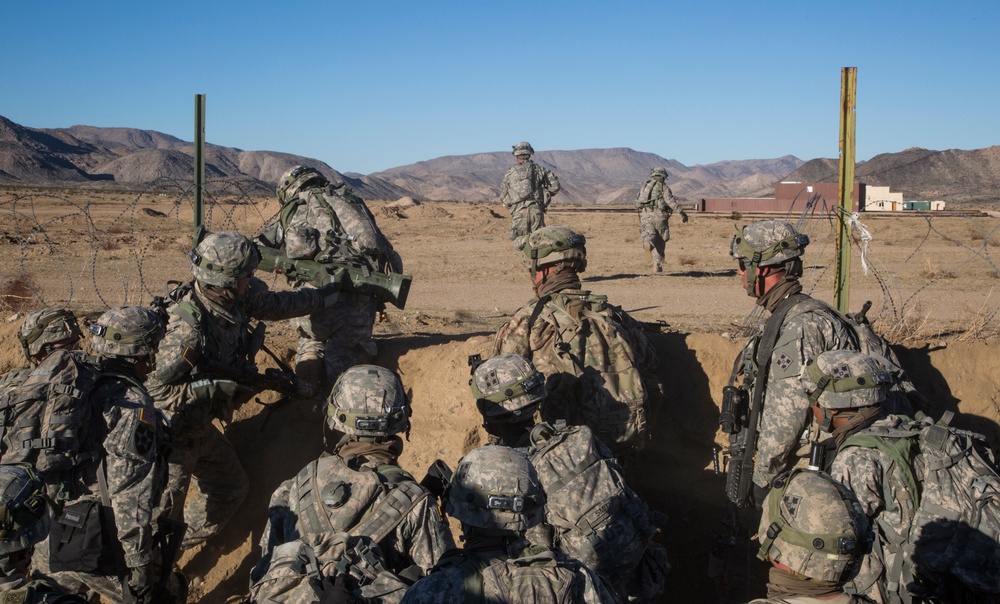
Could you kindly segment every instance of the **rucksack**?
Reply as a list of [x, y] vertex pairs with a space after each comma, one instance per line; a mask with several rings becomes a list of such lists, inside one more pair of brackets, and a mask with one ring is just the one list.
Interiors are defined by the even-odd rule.
[[[313, 543], [322, 543], [325, 549], [315, 551], [323, 567], [340, 562], [348, 553], [346, 549], [366, 546], [374, 550], [422, 500], [430, 496], [429, 492], [414, 481], [411, 475], [394, 465], [388, 464], [381, 465], [375, 470], [352, 470], [338, 455], [326, 455], [304, 467], [295, 477], [289, 495], [295, 505], [301, 537]], [[350, 568], [350, 573], [362, 584], [372, 579], [382, 570], [383, 558], [380, 552], [373, 568]], [[317, 477], [321, 461], [325, 471], [333, 471], [326, 477], [330, 480], [321, 486]]]
[[554, 528], [554, 546], [608, 580], [615, 580], [638, 566], [656, 530], [651, 510], [627, 483], [622, 470], [606, 446], [592, 436], [591, 431], [585, 427], [571, 426], [553, 430], [534, 430], [529, 455], [546, 495], [545, 522]]
[[[2, 451], [0, 459], [4, 463], [25, 462], [33, 464], [37, 470], [44, 473], [70, 470], [83, 462], [97, 459], [101, 452], [89, 438], [96, 411], [94, 405], [84, 404], [99, 381], [112, 375], [100, 372], [100, 358], [57, 349], [31, 372], [22, 384], [5, 393], [0, 400], [2, 435]], [[114, 373], [115, 377], [135, 383], [135, 379]]]
[[508, 180], [510, 195], [513, 204], [538, 199], [536, 192], [536, 184], [538, 180], [536, 164], [529, 161], [522, 164], [512, 167], [512, 177]]
[[876, 448], [890, 459], [895, 470], [888, 470], [883, 485], [883, 498], [889, 511], [899, 510], [903, 517], [910, 519], [909, 528], [903, 536], [881, 524], [877, 537], [883, 552], [890, 552], [884, 563], [889, 590], [906, 594], [907, 588], [919, 590], [951, 587], [958, 584], [977, 594], [1000, 594], [1000, 474], [983, 435], [947, 426], [950, 415], [936, 425], [928, 419], [907, 421], [897, 428], [873, 427], [847, 438], [840, 450], [850, 447]]
[[506, 560], [489, 560], [477, 555], [460, 550], [450, 550], [442, 556], [434, 570], [458, 567], [464, 579], [464, 604], [513, 603], [541, 601], [564, 602], [583, 602], [583, 587], [580, 575], [576, 569], [577, 564], [558, 557], [556, 553], [542, 546], [532, 546], [523, 551], [519, 557]]
[[625, 455], [643, 449], [647, 438], [646, 408], [648, 397], [631, 334], [621, 322], [620, 309], [608, 304], [606, 296], [592, 295], [587, 292], [572, 294], [560, 292], [539, 299], [529, 320], [529, 333], [538, 320], [549, 325], [554, 342], [548, 348], [556, 354], [534, 354], [531, 360], [539, 371], [545, 375], [550, 396], [542, 407], [545, 418], [564, 419], [571, 425], [585, 425], [617, 455]]
[[274, 604], [292, 602], [327, 603], [332, 602], [333, 586], [331, 580], [322, 575], [315, 553], [309, 545], [300, 540], [296, 540], [275, 546], [251, 571], [249, 604]]

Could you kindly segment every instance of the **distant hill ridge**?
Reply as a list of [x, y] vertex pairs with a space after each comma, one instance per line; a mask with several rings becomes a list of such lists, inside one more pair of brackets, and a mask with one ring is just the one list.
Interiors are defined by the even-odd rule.
[[[134, 188], [146, 186], [158, 179], [189, 181], [193, 173], [193, 143], [160, 132], [127, 128], [105, 128], [79, 125], [61, 129], [32, 129], [0, 116], [0, 184], [41, 184], [55, 186], [101, 187], [120, 186]], [[658, 155], [626, 148], [539, 151], [532, 159], [556, 172], [563, 187], [555, 202], [573, 204], [629, 204], [653, 167], [664, 166], [670, 174], [668, 182], [675, 195], [692, 203], [703, 197], [762, 197], [772, 195], [774, 184], [781, 180], [822, 181], [837, 180], [837, 160], [817, 159], [805, 162], [791, 155], [773, 159], [733, 160], [689, 167]], [[441, 157], [366, 175], [344, 174], [317, 159], [271, 151], [249, 151], [210, 144], [206, 146], [206, 178], [224, 180], [244, 180], [245, 191], [271, 192], [283, 171], [295, 164], [314, 165], [332, 180], [344, 180], [366, 199], [395, 199], [406, 196], [420, 200], [497, 201], [502, 176], [515, 161], [508, 151]], [[878, 156], [857, 165], [857, 179], [872, 185], [888, 185], [909, 199], [941, 199], [959, 204], [1000, 203], [1000, 146], [970, 151], [913, 149]]]

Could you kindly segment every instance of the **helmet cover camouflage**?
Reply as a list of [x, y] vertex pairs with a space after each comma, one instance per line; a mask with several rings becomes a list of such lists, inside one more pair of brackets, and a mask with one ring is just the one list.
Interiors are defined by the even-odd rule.
[[132, 306], [112, 309], [106, 312], [88, 327], [92, 335], [91, 346], [95, 353], [111, 357], [145, 357], [154, 355], [157, 347], [165, 332], [163, 322], [157, 313], [147, 308]]
[[522, 141], [512, 146], [514, 152], [512, 152], [515, 157], [529, 157], [535, 153], [534, 149], [532, 147], [527, 141]]
[[394, 434], [408, 431], [411, 409], [401, 381], [397, 374], [385, 368], [373, 365], [357, 365], [346, 370], [339, 378], [330, 392], [327, 403], [327, 423], [330, 428], [351, 435], [366, 437], [384, 437]]
[[530, 420], [538, 407], [548, 394], [545, 384], [545, 378], [528, 359], [516, 354], [501, 354], [487, 360], [477, 367], [470, 382], [473, 395], [476, 399], [477, 406], [486, 421], [515, 423]]
[[0, 464], [0, 555], [4, 556], [27, 549], [45, 539], [48, 534], [51, 522], [48, 507], [49, 503], [44, 484], [28, 464]]
[[586, 249], [586, 237], [563, 226], [547, 226], [532, 232], [526, 237], [524, 252], [531, 262], [531, 273], [537, 271], [539, 267], [564, 261], [574, 263], [577, 272], [584, 272], [587, 264]]
[[68, 344], [77, 342], [81, 339], [83, 334], [73, 313], [65, 309], [57, 308], [46, 308], [29, 314], [25, 319], [18, 333], [18, 338], [21, 344], [23, 353], [30, 362], [33, 357], [49, 353], [54, 345], [62, 343]]
[[869, 522], [854, 494], [826, 474], [802, 469], [797, 469], [777, 479], [765, 502], [758, 535], [762, 544], [758, 554], [759, 559], [770, 558], [809, 578], [840, 583], [850, 579], [849, 575], [871, 544]]
[[789, 260], [801, 256], [809, 240], [807, 235], [798, 233], [789, 222], [778, 220], [768, 220], [757, 222], [743, 227], [741, 234], [734, 235], [730, 252], [733, 258], [739, 260], [749, 260], [748, 264], [762, 267], [780, 265]]
[[888, 396], [888, 392], [894, 382], [893, 375], [877, 359], [859, 352], [847, 350], [834, 350], [821, 353], [817, 359], [809, 361], [802, 376], [803, 386], [813, 402], [818, 402], [819, 406], [825, 409], [843, 409], [867, 407], [881, 404]]
[[283, 204], [296, 196], [299, 191], [309, 185], [322, 187], [329, 183], [328, 179], [321, 174], [316, 168], [304, 166], [294, 166], [286, 171], [281, 177], [276, 188], [276, 195], [279, 202]]
[[544, 496], [536, 471], [524, 452], [501, 446], [484, 446], [470, 452], [460, 461], [448, 487], [446, 509], [447, 513], [464, 524], [484, 530], [505, 533], [521, 533], [541, 521]]
[[655, 167], [651, 172], [651, 177], [655, 177], [659, 176], [665, 179], [669, 176], [665, 168], [661, 167]]
[[236, 288], [240, 280], [252, 274], [260, 262], [260, 255], [255, 245], [247, 238], [237, 232], [220, 232], [207, 234], [195, 248], [190, 255], [192, 263], [191, 270], [194, 277], [202, 283], [232, 289]]

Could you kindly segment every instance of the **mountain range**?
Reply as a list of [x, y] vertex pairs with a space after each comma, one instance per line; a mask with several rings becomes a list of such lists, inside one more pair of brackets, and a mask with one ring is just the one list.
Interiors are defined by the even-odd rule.
[[[34, 185], [60, 187], [145, 189], [165, 182], [188, 183], [193, 180], [194, 144], [164, 133], [149, 130], [79, 126], [56, 129], [31, 129], [0, 116], [0, 186]], [[626, 148], [539, 151], [532, 160], [556, 172], [563, 187], [556, 202], [572, 204], [629, 204], [653, 167], [665, 167], [670, 175], [668, 183], [677, 197], [692, 202], [704, 197], [771, 197], [776, 181], [825, 182], [837, 181], [837, 159], [802, 160], [790, 155], [773, 159], [737, 160], [690, 166], [654, 154]], [[344, 180], [366, 199], [397, 199], [403, 197], [425, 200], [486, 202], [498, 200], [501, 178], [515, 160], [507, 151], [440, 157], [370, 174], [344, 173], [314, 158], [272, 151], [251, 151], [206, 144], [206, 180], [210, 181], [239, 181], [242, 191], [270, 193], [283, 172], [296, 163], [315, 166], [332, 180]], [[903, 193], [905, 199], [942, 199], [954, 205], [1000, 206], [1000, 145], [984, 149], [936, 151], [916, 148], [877, 156], [856, 166], [856, 179], [871, 185], [882, 185]]]

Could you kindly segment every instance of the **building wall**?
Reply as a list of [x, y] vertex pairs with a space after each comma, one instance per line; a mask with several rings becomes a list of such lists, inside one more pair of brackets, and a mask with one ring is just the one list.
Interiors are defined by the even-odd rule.
[[[838, 183], [778, 183], [775, 187], [775, 198], [702, 198], [697, 205], [701, 211], [712, 212], [766, 212], [785, 213], [802, 211], [815, 193], [820, 197], [818, 203], [824, 204], [828, 211], [837, 205]], [[859, 206], [863, 206], [865, 195], [865, 185], [859, 182], [855, 187], [853, 197], [853, 211], [858, 211]]]

